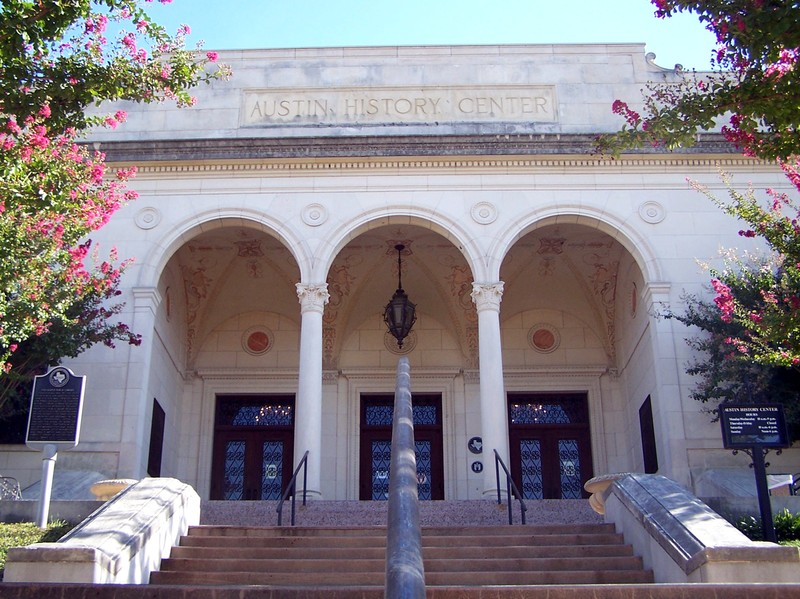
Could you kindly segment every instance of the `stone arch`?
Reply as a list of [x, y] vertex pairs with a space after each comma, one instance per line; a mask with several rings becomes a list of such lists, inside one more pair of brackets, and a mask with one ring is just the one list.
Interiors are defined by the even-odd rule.
[[[404, 243], [402, 262], [402, 285], [417, 306], [417, 313], [428, 315], [416, 327], [417, 332], [428, 326], [427, 339], [440, 335], [451, 335], [457, 342], [442, 347], [442, 352], [451, 352], [456, 346], [460, 353], [457, 362], [461, 365], [477, 361], [477, 317], [471, 297], [473, 274], [462, 247], [455, 244], [452, 236], [446, 236], [441, 229], [407, 217], [401, 220], [385, 219], [371, 221], [379, 226], [363, 226], [356, 235], [349, 236], [332, 257], [326, 280], [330, 297], [323, 316], [324, 362], [327, 369], [337, 369], [339, 352], [348, 336], [359, 331], [370, 347], [379, 351], [383, 361], [394, 349], [388, 337], [381, 344], [375, 336], [378, 330], [386, 328], [382, 323], [382, 310], [397, 285], [397, 257], [395, 244]], [[411, 358], [420, 359], [419, 351]]]
[[509, 230], [507, 234], [499, 238], [488, 255], [491, 263], [487, 265], [487, 270], [496, 281], [499, 277], [500, 267], [514, 244], [527, 234], [537, 229], [557, 224], [576, 224], [596, 229], [616, 240], [631, 254], [641, 270], [647, 283], [662, 282], [661, 266], [652, 247], [641, 232], [632, 227], [628, 223], [610, 215], [606, 212], [589, 207], [565, 206], [560, 206], [533, 212], [526, 217], [518, 220], [519, 226]]
[[355, 218], [340, 225], [329, 237], [329, 243], [321, 246], [316, 257], [318, 261], [314, 268], [314, 281], [325, 281], [336, 257], [345, 245], [363, 233], [376, 228], [397, 224], [414, 225], [430, 229], [451, 242], [463, 255], [476, 281], [485, 280], [485, 261], [481, 257], [484, 253], [475, 240], [462, 225], [433, 211], [420, 207], [390, 206], [361, 213]]
[[137, 262], [139, 269], [136, 286], [143, 287], [155, 287], [165, 267], [177, 250], [190, 240], [201, 233], [231, 226], [242, 226], [262, 231], [275, 238], [285, 246], [295, 259], [301, 274], [301, 280], [308, 276], [312, 261], [306, 242], [294, 231], [272, 216], [260, 212], [238, 209], [236, 210], [217, 210], [198, 213], [177, 223], [160, 238], [149, 244], [150, 249], [142, 260]]

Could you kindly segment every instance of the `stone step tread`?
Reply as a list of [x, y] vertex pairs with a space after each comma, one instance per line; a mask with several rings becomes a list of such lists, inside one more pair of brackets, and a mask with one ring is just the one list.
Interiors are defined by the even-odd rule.
[[[530, 585], [635, 584], [653, 583], [652, 572], [639, 570], [601, 571], [588, 571], [507, 572], [503, 571], [483, 572], [426, 572], [426, 586], [456, 586], [463, 587], [493, 585]], [[181, 572], [161, 571], [150, 574], [152, 584], [250, 585], [355, 586], [367, 585], [384, 586], [384, 571], [375, 573], [363, 572], [357, 573], [337, 572], [315, 573], [303, 572], [287, 573], [247, 572]]]
[[[273, 527], [269, 526], [263, 527], [223, 525], [198, 525], [189, 528], [189, 535], [198, 536], [386, 536], [386, 526], [312, 527]], [[614, 524], [582, 524], [580, 525], [493, 526], [458, 526], [422, 527], [422, 536], [473, 536], [477, 534], [488, 536], [540, 535], [574, 534], [577, 530], [584, 534], [596, 534], [614, 532]]]
[[[370, 535], [362, 537], [354, 536], [333, 537], [316, 536], [292, 536], [288, 537], [274, 536], [242, 536], [224, 535], [220, 536], [198, 535], [183, 536], [180, 541], [180, 546], [231, 547], [327, 547], [331, 548], [352, 547], [386, 547], [386, 537]], [[604, 545], [623, 544], [622, 534], [614, 533], [605, 533], [593, 534], [580, 533], [569, 535], [565, 534], [561, 535], [469, 536], [422, 536], [422, 547], [452, 547], [463, 546], [486, 547], [521, 546]]]
[[[119, 585], [52, 583], [38, 585], [27, 583], [3, 583], [0, 587], [0, 599], [40, 599], [44, 597], [68, 597], [72, 599], [140, 599], [147, 597], [154, 599], [214, 599], [230, 598], [243, 599], [350, 599], [384, 599], [384, 586], [368, 585], [347, 587], [309, 586], [256, 585], [246, 586], [228, 585], [222, 592], [218, 587], [204, 585], [182, 586], [150, 586], [146, 590], [137, 585]], [[669, 584], [622, 584], [563, 586], [555, 590], [550, 585], [530, 585], [511, 587], [496, 585], [473, 587], [450, 585], [433, 587], [428, 590], [427, 599], [519, 599], [552, 599], [559, 598], [580, 599], [674, 599], [678, 598], [705, 599], [752, 599], [755, 594], [751, 584], [712, 584], [692, 583], [679, 585]], [[758, 596], [774, 599], [795, 599], [800, 596], [800, 584], [768, 584], [758, 586]]]
[[[385, 559], [385, 547], [369, 547], [363, 546], [327, 548], [315, 546], [307, 547], [282, 546], [278, 547], [253, 547], [249, 546], [223, 547], [179, 546], [173, 548], [170, 557], [181, 558], [209, 559], [214, 558], [237, 559], [317, 559], [329, 557], [336, 559]], [[570, 557], [633, 556], [633, 551], [631, 545], [615, 544], [603, 545], [568, 545], [534, 546], [515, 545], [487, 547], [474, 546], [470, 547], [423, 547], [423, 557], [430, 558], [453, 557], [456, 552], [460, 558], [469, 559], [526, 557]]]
[[[425, 572], [454, 572], [471, 573], [489, 571], [503, 571], [510, 572], [608, 570], [642, 570], [642, 559], [634, 556], [621, 557], [581, 557], [503, 558], [470, 559], [452, 558], [430, 558], [424, 560]], [[169, 558], [162, 560], [161, 571], [251, 572], [291, 573], [295, 572], [318, 573], [336, 572], [341, 573], [383, 572], [385, 568], [385, 560], [380, 558], [368, 559], [284, 559], [267, 561], [258, 559], [216, 559]]]

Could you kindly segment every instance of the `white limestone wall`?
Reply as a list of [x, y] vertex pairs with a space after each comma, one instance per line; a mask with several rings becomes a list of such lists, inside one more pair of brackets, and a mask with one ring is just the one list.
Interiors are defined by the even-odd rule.
[[[307, 137], [307, 125], [315, 126], [313, 135], [381, 135], [431, 134], [432, 130], [445, 135], [493, 131], [481, 123], [494, 107], [487, 100], [502, 89], [540, 88], [547, 99], [547, 112], [508, 116], [503, 133], [593, 133], [617, 130], [621, 120], [610, 112], [610, 104], [618, 97], [638, 102], [642, 85], [649, 80], [674, 77], [672, 71], [648, 62], [641, 44], [554, 45], [327, 48], [230, 51], [220, 52], [220, 61], [232, 66], [233, 78], [195, 90], [197, 106], [185, 111], [166, 104], [157, 110], [128, 102], [117, 105], [128, 112], [127, 131], [99, 131], [92, 136], [97, 141], [116, 140], [128, 135], [137, 140], [173, 138], [191, 139], [269, 137]], [[343, 101], [334, 109], [331, 99], [326, 109], [339, 111], [337, 118], [309, 119], [291, 107], [285, 118], [261, 127], [246, 96], [238, 91], [243, 89], [286, 92], [263, 97], [288, 103], [327, 100], [318, 90], [358, 90], [359, 95], [349, 99], [353, 108], [358, 98], [406, 99], [401, 111], [393, 110], [354, 117], [355, 107], [347, 113]], [[463, 110], [453, 113], [443, 110], [446, 100], [440, 100], [438, 115], [429, 108], [436, 95], [419, 94], [420, 90], [460, 88], [451, 101], [454, 105], [463, 100]], [[416, 98], [427, 98], [425, 106], [415, 107]]]
[[[611, 228], [610, 222], [619, 227], [615, 235], [641, 261], [644, 276], [623, 278], [620, 294], [631, 280], [641, 284], [641, 304], [632, 325], [620, 327], [619, 383], [599, 382], [603, 397], [600, 437], [609, 461], [596, 461], [596, 470], [635, 470], [640, 462], [637, 409], [647, 395], [651, 395], [656, 410], [660, 463], [680, 468], [685, 482], [691, 454], [692, 467], [703, 468], [705, 450], [719, 447], [718, 433], [688, 396], [688, 381], [681, 371], [689, 357], [682, 340], [683, 328], [648, 317], [655, 283], [670, 282], [657, 288], [657, 300], [679, 303], [682, 289], [698, 290], [707, 278], [694, 259], [714, 256], [719, 245], [739, 245], [738, 227], [686, 184], [679, 175], [660, 175], [656, 166], [636, 173], [598, 166], [590, 176], [583, 168], [551, 179], [537, 170], [507, 173], [487, 167], [481, 175], [466, 172], [457, 176], [433, 169], [424, 175], [399, 171], [321, 177], [213, 174], [164, 181], [164, 174], [142, 172], [135, 185], [143, 195], [98, 235], [104, 246], [116, 244], [121, 256], [136, 255], [138, 260], [124, 280], [129, 299], [132, 288], [157, 284], [158, 266], [168, 263], [169, 249], [190, 238], [190, 228], [205, 218], [214, 227], [222, 211], [272, 223], [279, 212], [285, 221], [279, 228], [305, 240], [291, 248], [300, 257], [315, 253], [317, 262], [328, 262], [337, 239], [343, 239], [364, 222], [365, 214], [396, 215], [398, 220], [425, 213], [437, 222], [457, 222], [476, 255], [484, 254], [497, 264], [503, 254], [496, 251], [539, 221], [556, 218]], [[126, 383], [141, 376], [153, 377], [141, 402], [147, 407], [155, 396], [171, 405], [170, 397], [186, 397], [180, 414], [168, 409], [168, 427], [174, 426], [173, 413], [182, 423], [167, 443], [182, 447], [177, 469], [192, 482], [208, 469], [210, 450], [203, 450], [201, 436], [211, 434], [210, 412], [195, 411], [198, 391], [207, 403], [204, 386], [178, 372], [181, 355], [175, 338], [183, 332], [160, 320], [152, 371], [127, 370], [127, 356], [140, 348], [95, 349], [84, 354], [73, 365], [89, 376], [86, 416], [81, 445], [73, 458], [62, 457], [59, 467], [80, 455], [81, 464], [114, 475], [137, 475], [118, 466], [123, 424], [122, 406]], [[504, 354], [507, 369], [604, 363], [592, 329], [571, 316], [561, 316], [566, 349], [549, 355], [535, 355], [524, 340], [525, 331], [540, 315], [517, 315], [503, 318]], [[339, 472], [353, 455], [353, 440], [341, 436], [341, 409], [349, 400], [333, 382], [324, 389], [326, 414], [336, 414], [337, 426], [324, 428], [326, 454], [335, 447], [335, 466], [326, 487], [336, 496], [342, 496]], [[378, 320], [356, 334], [343, 349], [342, 364], [390, 368], [395, 357], [382, 348], [382, 325]], [[459, 348], [443, 329], [428, 329], [421, 319], [418, 334], [425, 340], [411, 356], [412, 364], [464, 365]], [[214, 332], [207, 342], [216, 346], [198, 365], [210, 369], [220, 366], [258, 367], [260, 362], [245, 366], [232, 330], [222, 346], [220, 332]], [[465, 383], [464, 426], [454, 444], [454, 460], [468, 461], [463, 441], [478, 433], [476, 385]], [[37, 479], [39, 463], [15, 450], [3, 454], [7, 472], [15, 472], [23, 482]], [[305, 227], [298, 213], [312, 201], [330, 205], [330, 220], [314, 230]], [[497, 206], [497, 221], [487, 225], [473, 222], [469, 209], [480, 200]], [[157, 227], [143, 231], [132, 220], [138, 211], [156, 209], [161, 220]], [[639, 212], [645, 200], [658, 202], [665, 218], [654, 225], [643, 220]], [[297, 369], [296, 355], [290, 350], [270, 355], [270, 368]], [[456, 489], [471, 489], [472, 475], [461, 465], [454, 470]], [[693, 175], [714, 185], [717, 176], [711, 167], [686, 167]], [[780, 174], [759, 170], [759, 185], [781, 185]], [[330, 190], [324, 195], [306, 189], [315, 183]], [[218, 193], [222, 183], [239, 192]], [[173, 466], [171, 451], [166, 450], [166, 464]], [[348, 203], [336, 201], [340, 194], [347, 194]], [[441, 191], [456, 184], [462, 191]], [[294, 383], [280, 383], [292, 391]]]
[[[208, 496], [215, 393], [296, 392], [300, 307], [286, 300], [278, 309], [233, 305], [219, 322], [209, 318], [195, 343], [200, 353], [188, 356], [183, 278], [170, 259], [196, 235], [229, 226], [258, 228], [280, 241], [296, 261], [302, 283], [321, 284], [338, 252], [361, 233], [383, 227], [416, 225], [436, 232], [462, 251], [476, 282], [497, 283], [502, 263], [524, 235], [543, 228], [578, 225], [607, 234], [626, 248], [617, 286], [616, 358], [610, 359], [596, 319], [589, 318], [577, 294], [553, 288], [535, 290], [542, 303], [526, 307], [527, 295], [509, 291], [500, 306], [506, 390], [588, 390], [596, 473], [638, 469], [641, 464], [637, 409], [649, 394], [653, 400], [662, 473], [688, 484], [692, 472], [733, 459], [720, 449], [719, 432], [687, 395], [692, 382], [682, 371], [690, 357], [681, 325], [652, 317], [663, 306], [680, 307], [682, 291], [701, 292], [709, 276], [695, 261], [713, 259], [719, 246], [745, 248], [749, 242], [735, 235], [741, 227], [685, 182], [687, 177], [707, 184], [716, 195], [725, 196], [715, 160], [734, 175], [735, 184], [784, 190], [789, 187], [778, 169], [728, 156], [653, 154], [602, 163], [588, 156], [556, 155], [419, 159], [387, 158], [220, 161], [187, 158], [183, 163], [142, 163], [133, 185], [141, 198], [122, 209], [94, 238], [104, 250], [117, 246], [120, 256], [137, 258], [124, 277], [125, 322], [142, 324], [147, 347], [94, 348], [68, 365], [89, 377], [81, 447], [60, 457], [59, 468], [69, 463], [119, 476], [142, 476], [153, 396], [166, 408], [165, 475], [175, 474]], [[115, 131], [96, 132], [98, 141], [199, 140], [325, 136], [491, 134], [497, 135], [586, 134], [615, 130], [620, 124], [609, 108], [614, 98], [636, 99], [646, 80], [671, 75], [646, 61], [641, 45], [382, 48], [248, 51], [221, 54], [234, 67], [234, 79], [198, 90], [197, 108], [125, 105], [130, 121]], [[480, 89], [498, 93], [516, 86], [542, 86], [553, 100], [552, 120], [495, 120], [486, 113], [472, 121], [433, 121], [424, 115], [401, 125], [384, 121], [319, 123], [316, 127], [254, 124], [245, 109], [247, 94], [274, 90], [331, 90], [332, 97], [378, 89], [388, 94], [453, 89], [457, 101]], [[339, 356], [340, 372], [325, 372], [323, 383], [323, 496], [357, 497], [357, 400], [360, 390], [392, 390], [388, 377], [398, 358], [383, 346], [383, 324], [376, 318], [349, 331]], [[421, 317], [416, 328], [418, 347], [409, 354], [413, 372], [423, 371], [423, 388], [441, 391], [447, 398], [446, 472], [449, 496], [479, 497], [481, 477], [472, 473], [465, 441], [481, 432], [476, 364], [449, 324]], [[0, 473], [16, 475], [23, 483], [37, 479], [40, 463], [30, 453], [10, 447], [0, 453]], [[276, 334], [275, 350], [257, 358], [241, 350], [241, 333], [251, 324], [267, 322]], [[544, 321], [559, 327], [563, 344], [550, 355], [532, 350], [525, 336], [532, 325]], [[324, 218], [310, 224], [308, 207], [321, 205]], [[800, 461], [784, 456], [785, 468], [800, 472]], [[492, 219], [479, 216], [480, 206], [488, 209]]]

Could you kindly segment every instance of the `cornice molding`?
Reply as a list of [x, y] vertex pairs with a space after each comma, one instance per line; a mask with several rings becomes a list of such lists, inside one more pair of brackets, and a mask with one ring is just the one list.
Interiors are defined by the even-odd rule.
[[669, 152], [652, 148], [624, 154], [618, 160], [592, 155], [595, 137], [587, 135], [517, 135], [344, 137], [340, 138], [253, 138], [102, 142], [93, 145], [105, 154], [107, 163], [120, 165], [136, 163], [141, 174], [220, 173], [258, 174], [263, 173], [305, 173], [424, 169], [486, 169], [595, 168], [604, 170], [628, 168], [691, 167], [753, 168], [760, 165], [771, 167], [770, 163], [744, 157], [719, 135], [704, 134], [693, 148]]
[[[389, 379], [394, 380], [396, 377], [396, 369], [375, 369], [349, 368], [340, 370], [340, 375], [348, 380], [382, 380]], [[462, 373], [461, 369], [452, 367], [433, 367], [429, 368], [419, 367], [412, 367], [412, 382], [427, 379], [453, 379]]]
[[613, 376], [617, 374], [615, 370], [603, 365], [577, 365], [568, 367], [550, 366], [515, 368], [504, 368], [504, 378], [507, 380], [536, 378], [547, 377], [555, 377], [562, 379], [588, 378], [593, 379], [607, 374]]
[[247, 368], [232, 368], [228, 369], [214, 368], [202, 368], [195, 371], [196, 376], [204, 380], [246, 380], [251, 381], [260, 380], [264, 381], [268, 380], [273, 381], [297, 381], [298, 377], [298, 370], [257, 369]]

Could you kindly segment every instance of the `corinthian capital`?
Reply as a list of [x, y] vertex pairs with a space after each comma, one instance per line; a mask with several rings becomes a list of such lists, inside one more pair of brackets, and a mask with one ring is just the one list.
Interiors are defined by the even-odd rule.
[[316, 285], [308, 285], [297, 283], [296, 288], [298, 297], [301, 304], [301, 313], [308, 311], [317, 311], [322, 313], [326, 304], [328, 303], [330, 297], [327, 290], [327, 283]]
[[473, 283], [473, 289], [471, 295], [472, 300], [475, 304], [478, 311], [489, 310], [493, 310], [499, 313], [500, 304], [502, 297], [504, 284], [502, 281], [494, 284], [487, 284]]

